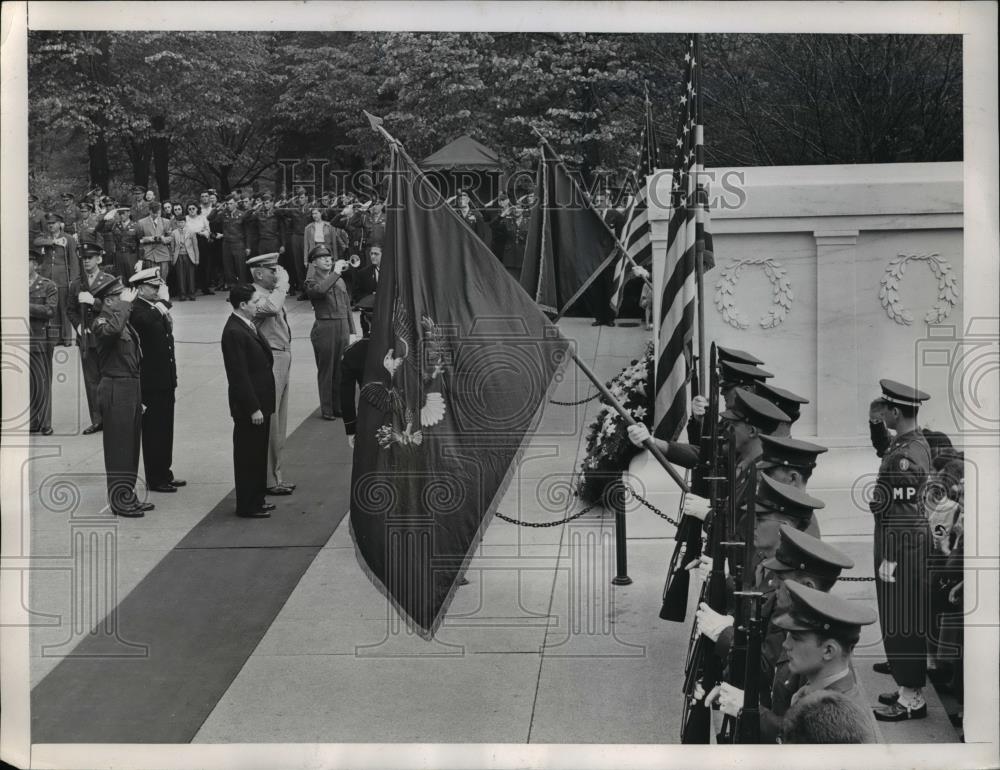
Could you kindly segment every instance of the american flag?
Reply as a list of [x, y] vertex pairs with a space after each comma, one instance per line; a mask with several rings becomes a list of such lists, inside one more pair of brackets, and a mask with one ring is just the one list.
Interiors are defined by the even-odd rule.
[[640, 157], [635, 178], [639, 187], [636, 195], [629, 208], [621, 240], [625, 247], [627, 255], [623, 254], [620, 260], [616, 263], [613, 283], [614, 287], [610, 303], [615, 312], [619, 311], [623, 298], [625, 285], [628, 281], [633, 263], [645, 267], [651, 262], [652, 254], [650, 226], [648, 217], [647, 200], [648, 189], [647, 178], [658, 168], [658, 149], [652, 115], [651, 104], [647, 90], [645, 98], [645, 120], [640, 145]]
[[700, 257], [705, 271], [714, 266], [711, 238], [707, 231], [708, 217], [707, 191], [703, 185], [703, 131], [701, 121], [701, 54], [698, 35], [690, 37], [685, 57], [686, 66], [685, 87], [680, 99], [680, 112], [673, 172], [667, 245], [665, 256], [658, 259], [663, 265], [654, 265], [654, 273], [659, 272], [660, 301], [658, 306], [654, 414], [655, 424], [654, 435], [664, 440], [675, 440], [685, 423], [687, 415], [687, 382], [692, 363], [692, 341], [694, 332], [697, 295], [697, 262]]

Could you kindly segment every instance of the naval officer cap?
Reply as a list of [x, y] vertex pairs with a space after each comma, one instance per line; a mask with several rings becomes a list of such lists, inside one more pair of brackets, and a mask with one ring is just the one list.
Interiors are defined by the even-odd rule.
[[742, 350], [722, 347], [717, 345], [716, 347], [718, 362], [728, 362], [752, 365], [762, 365], [764, 362], [752, 354]]
[[91, 241], [84, 241], [79, 245], [78, 250], [80, 257], [84, 259], [97, 258], [102, 259], [106, 252], [100, 245]]
[[157, 286], [162, 283], [158, 267], [149, 267], [135, 272], [129, 279], [129, 283], [133, 286], [139, 286], [145, 284]]
[[722, 412], [721, 417], [730, 421], [746, 422], [765, 433], [773, 432], [781, 423], [790, 421], [788, 415], [765, 399], [747, 391], [737, 390], [735, 394], [735, 399], [733, 407]]
[[881, 400], [889, 405], [919, 407], [922, 402], [930, 399], [930, 395], [913, 387], [888, 379], [881, 379], [880, 384], [882, 391]]
[[792, 484], [780, 482], [766, 475], [761, 475], [755, 499], [755, 515], [759, 517], [771, 514], [780, 514], [793, 519], [801, 523], [807, 523], [815, 510], [825, 508], [825, 503]]
[[777, 572], [782, 572], [795, 570], [826, 578], [838, 578], [843, 570], [854, 568], [854, 562], [842, 552], [818, 538], [799, 530], [787, 524], [783, 524], [779, 529], [780, 541], [774, 556], [761, 562], [764, 568]]
[[778, 627], [788, 631], [810, 631], [820, 633], [828, 632], [855, 636], [860, 634], [861, 626], [873, 624], [877, 618], [875, 612], [866, 605], [850, 601], [834, 595], [805, 586], [793, 580], [785, 581], [791, 602], [788, 609], [774, 618], [772, 622]]
[[785, 389], [774, 386], [764, 382], [757, 382], [754, 387], [754, 392], [772, 403], [787, 414], [788, 414], [793, 424], [799, 418], [801, 405], [810, 403], [808, 399]]
[[789, 437], [761, 435], [761, 442], [763, 453], [761, 458], [757, 462], [757, 468], [762, 469], [778, 467], [785, 467], [799, 469], [811, 469], [815, 467], [818, 455], [827, 452], [828, 448], [817, 444]]
[[720, 372], [720, 386], [724, 389], [732, 387], [746, 386], [753, 387], [758, 383], [774, 376], [773, 374], [754, 365], [735, 362], [722, 361], [719, 366]]
[[273, 252], [256, 256], [246, 260], [246, 264], [248, 268], [276, 268], [278, 264], [280, 256], [278, 252]]

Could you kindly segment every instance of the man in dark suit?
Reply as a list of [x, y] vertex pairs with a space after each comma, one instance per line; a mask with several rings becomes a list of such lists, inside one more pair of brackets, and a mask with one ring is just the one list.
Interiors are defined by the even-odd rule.
[[370, 264], [354, 272], [352, 277], [353, 303], [356, 308], [360, 309], [360, 323], [363, 337], [369, 337], [371, 329], [371, 318], [374, 306], [374, 301], [380, 276], [380, 265], [382, 253], [381, 246], [371, 246], [369, 250], [369, 258]]
[[175, 478], [171, 469], [174, 434], [175, 392], [177, 382], [177, 373], [169, 301], [157, 268], [150, 268], [135, 273], [130, 279], [130, 284], [138, 289], [138, 298], [133, 304], [131, 322], [139, 337], [143, 354], [140, 366], [141, 398], [145, 409], [142, 418], [142, 450], [147, 488], [156, 492], [172, 493], [186, 485], [185, 481]]
[[265, 501], [270, 417], [275, 408], [275, 384], [272, 370], [273, 358], [270, 346], [260, 335], [253, 321], [255, 309], [252, 303], [255, 287], [245, 284], [238, 284], [230, 289], [229, 301], [234, 310], [224, 328], [221, 344], [229, 387], [228, 392], [231, 415], [234, 421], [233, 440], [234, 473], [238, 516], [250, 518], [267, 518], [275, 506]]

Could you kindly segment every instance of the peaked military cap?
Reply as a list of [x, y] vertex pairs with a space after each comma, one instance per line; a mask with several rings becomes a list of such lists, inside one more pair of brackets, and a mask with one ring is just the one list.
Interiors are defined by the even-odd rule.
[[158, 285], [162, 283], [158, 267], [149, 267], [135, 272], [128, 280], [131, 285], [136, 286], [143, 284]]
[[809, 400], [790, 391], [769, 384], [765, 382], [756, 382], [754, 392], [772, 403], [787, 414], [793, 423], [799, 418], [801, 405], [808, 404]]
[[814, 511], [825, 507], [825, 503], [793, 485], [781, 482], [762, 474], [758, 486], [755, 501], [755, 514], [759, 516], [775, 513], [781, 514], [807, 523]]
[[930, 399], [930, 395], [922, 391], [907, 385], [888, 379], [881, 379], [880, 384], [882, 391], [882, 400], [889, 404], [917, 407], [924, 401]]
[[93, 296], [98, 297], [116, 290], [120, 290], [123, 286], [120, 278], [101, 272], [90, 282], [90, 292]]
[[856, 602], [851, 602], [837, 596], [805, 586], [792, 580], [785, 582], [791, 601], [789, 608], [771, 621], [780, 628], [790, 631], [812, 631], [816, 632], [837, 631], [860, 633], [860, 626], [873, 624], [877, 618], [875, 612], [869, 606]]
[[792, 468], [809, 469], [816, 467], [817, 455], [828, 451], [827, 447], [789, 437], [762, 435], [761, 439], [763, 455], [757, 462], [758, 468], [788, 467]]
[[819, 539], [805, 532], [800, 531], [787, 524], [783, 524], [779, 529], [780, 541], [774, 556], [763, 561], [762, 566], [773, 571], [779, 572], [795, 570], [803, 571], [820, 577], [837, 578], [843, 570], [854, 568], [854, 562], [839, 550]]
[[45, 223], [61, 222], [63, 221], [63, 217], [57, 213], [53, 212], [50, 212], [45, 215]]
[[308, 254], [308, 259], [310, 262], [320, 257], [332, 256], [332, 254], [327, 246], [323, 244], [320, 244], [313, 247]]
[[256, 256], [246, 260], [246, 264], [249, 268], [260, 267], [274, 268], [278, 265], [279, 259], [279, 253], [274, 252]]
[[752, 354], [742, 350], [722, 347], [717, 345], [716, 347], [718, 362], [729, 362], [752, 365], [762, 365], [764, 362]]
[[724, 411], [721, 416], [727, 420], [745, 422], [756, 427], [766, 433], [773, 432], [780, 423], [788, 422], [790, 418], [782, 411], [764, 398], [743, 390], [736, 390], [735, 395], [735, 402], [732, 408]]
[[63, 200], [74, 200], [74, 195], [70, 193], [66, 192], [68, 193], [62, 193], [59, 197]]
[[723, 361], [720, 365], [720, 385], [724, 388], [736, 386], [754, 386], [758, 383], [774, 376], [770, 373], [751, 364]]
[[92, 258], [98, 258], [103, 259], [106, 252], [100, 245], [91, 241], [84, 241], [79, 245], [78, 250], [80, 256], [85, 259]]

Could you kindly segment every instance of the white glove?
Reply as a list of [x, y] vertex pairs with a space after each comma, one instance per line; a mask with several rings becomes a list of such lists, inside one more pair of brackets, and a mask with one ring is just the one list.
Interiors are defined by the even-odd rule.
[[91, 293], [86, 291], [81, 291], [78, 295], [78, 300], [81, 304], [94, 305], [95, 303], [95, 299]]
[[347, 437], [349, 447], [354, 448], [355, 444], [355, 435], [352, 434]]
[[878, 577], [884, 582], [894, 583], [895, 582], [894, 574], [897, 564], [886, 560], [882, 560], [878, 570]]
[[643, 446], [645, 441], [650, 438], [650, 433], [647, 427], [641, 423], [637, 423], [628, 427], [627, 431], [630, 441], [637, 446]]
[[638, 266], [632, 267], [632, 272], [634, 276], [645, 279], [649, 279], [650, 276], [648, 270]]
[[691, 406], [692, 408], [692, 414], [697, 417], [700, 417], [704, 415], [709, 404], [708, 399], [703, 396], [700, 395], [693, 397]]
[[120, 294], [119, 297], [122, 302], [130, 303], [134, 301], [138, 294], [138, 290], [133, 287], [124, 289]]
[[685, 498], [682, 513], [704, 521], [711, 507], [710, 502], [706, 499], [689, 493]]
[[157, 293], [158, 299], [164, 302], [169, 301], [169, 291], [168, 287], [166, 283], [162, 283], [158, 286]]
[[734, 620], [733, 616], [720, 614], [711, 609], [705, 602], [701, 602], [696, 613], [696, 623], [697, 631], [709, 638], [713, 642], [717, 641], [720, 634], [723, 629], [734, 624]]
[[729, 683], [723, 682], [715, 687], [706, 698], [706, 703], [710, 704], [716, 701], [719, 703], [720, 709], [723, 713], [733, 717], [738, 717], [740, 711], [743, 707], [745, 698], [743, 690], [736, 687]]
[[289, 282], [290, 280], [287, 271], [282, 266], [278, 265], [275, 269], [276, 275], [276, 289], [285, 293], [287, 293], [289, 288]]
[[713, 566], [713, 558], [702, 554], [697, 560], [693, 560], [686, 565], [685, 569], [691, 571], [702, 581], [709, 579]]

